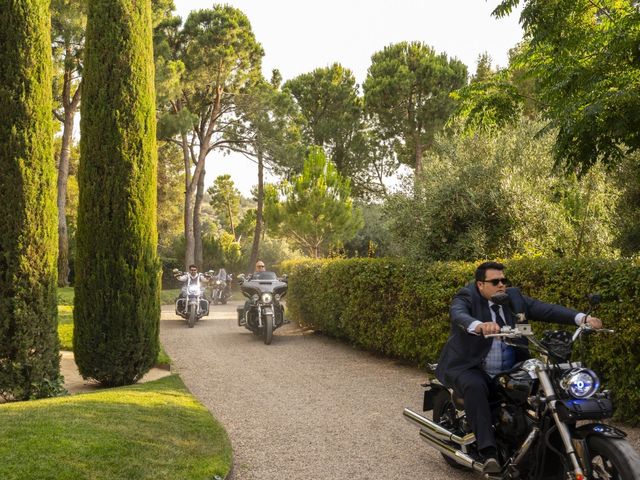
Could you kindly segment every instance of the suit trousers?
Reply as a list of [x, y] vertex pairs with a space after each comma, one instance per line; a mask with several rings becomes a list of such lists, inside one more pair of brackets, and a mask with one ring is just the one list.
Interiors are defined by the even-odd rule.
[[458, 394], [462, 396], [468, 421], [476, 437], [478, 449], [481, 450], [488, 447], [496, 447], [495, 437], [492, 424], [490, 406], [490, 398], [493, 389], [490, 376], [481, 369], [475, 368], [464, 371], [455, 380], [454, 388]]

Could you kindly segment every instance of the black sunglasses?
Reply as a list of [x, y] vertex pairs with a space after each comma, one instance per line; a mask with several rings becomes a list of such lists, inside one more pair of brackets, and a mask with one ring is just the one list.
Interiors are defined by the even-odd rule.
[[501, 282], [503, 285], [507, 285], [509, 284], [509, 280], [506, 278], [497, 278], [499, 279], [483, 280], [481, 281], [485, 283], [490, 283], [494, 286], [498, 286]]

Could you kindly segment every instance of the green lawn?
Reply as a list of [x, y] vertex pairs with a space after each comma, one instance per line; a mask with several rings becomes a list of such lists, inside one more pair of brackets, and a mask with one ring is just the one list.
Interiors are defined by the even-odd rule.
[[0, 405], [0, 454], [0, 477], [4, 480], [77, 480], [81, 479], [102, 480], [174, 479], [207, 480], [225, 477], [231, 468], [232, 452], [229, 440], [224, 430], [206, 410], [185, 388], [179, 377], [173, 375], [157, 381], [127, 387], [115, 388], [93, 393]]

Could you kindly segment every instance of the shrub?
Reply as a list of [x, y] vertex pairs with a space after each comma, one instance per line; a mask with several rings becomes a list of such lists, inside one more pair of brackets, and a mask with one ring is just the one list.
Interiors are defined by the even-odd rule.
[[2, 2], [0, 21], [0, 102], [2, 113], [0, 124], [0, 395], [9, 401], [49, 396], [56, 393], [59, 383], [59, 368], [56, 306], [57, 256], [56, 172], [52, 144], [52, 121], [51, 58], [49, 2], [43, 0]]
[[73, 348], [76, 362], [83, 377], [95, 379], [108, 387], [136, 382], [153, 366], [159, 350], [160, 282], [160, 267], [157, 255], [156, 200], [157, 167], [155, 135], [155, 107], [151, 34], [151, 9], [149, 1], [121, 0], [117, 2], [88, 2], [88, 10], [81, 115], [81, 160], [78, 173], [80, 192], [78, 216]]

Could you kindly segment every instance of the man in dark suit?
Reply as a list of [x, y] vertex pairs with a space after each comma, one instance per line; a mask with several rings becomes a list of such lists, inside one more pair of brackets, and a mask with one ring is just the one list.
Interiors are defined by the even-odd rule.
[[[504, 273], [505, 265], [495, 262], [485, 262], [477, 267], [474, 281], [457, 292], [453, 299], [450, 307], [451, 329], [449, 338], [441, 353], [436, 372], [437, 378], [446, 386], [452, 388], [463, 397], [468, 420], [476, 437], [478, 449], [485, 463], [485, 473], [495, 473], [500, 472], [489, 404], [492, 377], [498, 373], [509, 369], [518, 362], [528, 358], [528, 351], [507, 345], [499, 338], [484, 338], [489, 334], [498, 333], [503, 325], [515, 327], [517, 313], [524, 313], [526, 320], [545, 321], [570, 325], [579, 325], [585, 322], [595, 329], [603, 328], [600, 319], [562, 306], [544, 303], [523, 295], [518, 288], [507, 288], [508, 281]], [[508, 293], [511, 306], [501, 306], [491, 301], [492, 296], [498, 293]]]

